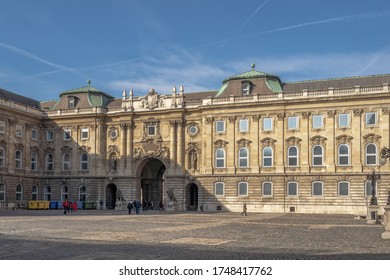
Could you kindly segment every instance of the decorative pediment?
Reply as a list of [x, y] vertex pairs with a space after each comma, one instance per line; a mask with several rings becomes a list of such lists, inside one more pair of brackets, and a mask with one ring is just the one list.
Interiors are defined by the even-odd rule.
[[353, 138], [354, 137], [344, 134], [342, 135], [340, 135], [336, 137], [336, 140], [338, 144], [343, 144], [350, 143]]
[[313, 145], [317, 145], [324, 144], [327, 139], [326, 137], [319, 135], [318, 135], [311, 137], [310, 140], [311, 141]]
[[155, 91], [154, 89], [150, 89], [149, 93], [143, 98], [142, 97], [141, 102], [140, 104], [141, 108], [148, 109], [152, 110], [152, 109], [164, 107], [164, 102], [165, 96], [162, 96]]
[[3, 140], [1, 140], [0, 143], [0, 147], [4, 148], [5, 150], [7, 146], [7, 142]]
[[39, 151], [39, 147], [37, 146], [30, 146], [30, 149], [32, 153], [36, 153], [36, 155]]
[[55, 149], [52, 147], [48, 147], [43, 151], [47, 154], [52, 153], [54, 153]]
[[79, 149], [80, 152], [85, 152], [90, 153], [91, 149], [91, 147], [83, 145], [84, 146], [80, 146]]
[[15, 150], [23, 150], [24, 147], [23, 144], [19, 143], [14, 143], [15, 147]]
[[228, 143], [228, 141], [220, 139], [215, 141], [214, 140], [214, 144], [216, 148], [219, 148], [226, 147], [226, 146]]
[[71, 147], [67, 146], [63, 146], [61, 149], [62, 153], [71, 153], [72, 149]]
[[260, 143], [261, 143], [263, 147], [268, 146], [273, 146], [275, 144], [276, 140], [270, 137], [266, 137], [262, 139], [261, 138]]
[[290, 137], [285, 140], [287, 145], [290, 146], [292, 146], [299, 145], [299, 144], [302, 140], [303, 139], [293, 136]]
[[363, 136], [364, 142], [365, 143], [371, 143], [378, 142], [379, 140], [382, 136], [379, 135], [374, 133], [370, 133], [368, 134], [367, 134]]
[[108, 152], [109, 154], [114, 153], [119, 154], [119, 150], [120, 151], [118, 146], [114, 145], [110, 145], [109, 147], [108, 145]]
[[239, 148], [244, 147], [248, 147], [252, 141], [248, 139], [242, 138], [238, 140], [237, 139], [237, 143]]

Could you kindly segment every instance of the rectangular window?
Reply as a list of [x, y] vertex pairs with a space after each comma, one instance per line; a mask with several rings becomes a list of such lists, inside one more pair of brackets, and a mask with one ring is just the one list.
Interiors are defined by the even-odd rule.
[[321, 182], [314, 182], [312, 188], [312, 192], [313, 196], [323, 196], [323, 183]]
[[63, 140], [67, 141], [71, 140], [71, 130], [64, 130], [63, 139]]
[[84, 140], [89, 139], [89, 129], [87, 128], [82, 128], [81, 131], [81, 139]]
[[215, 195], [218, 196], [224, 196], [224, 183], [220, 182], [216, 182], [215, 185]]
[[216, 121], [215, 125], [216, 131], [216, 133], [224, 133], [225, 131], [225, 121]]
[[313, 129], [319, 129], [323, 128], [323, 115], [313, 115], [312, 121], [313, 121], [312, 125]]
[[297, 182], [288, 182], [287, 187], [287, 195], [290, 196], [297, 196], [298, 194], [298, 186]]
[[4, 121], [0, 121], [0, 133], [3, 134], [5, 133], [5, 122]]
[[368, 126], [372, 126], [377, 124], [376, 119], [377, 119], [376, 116], [376, 112], [367, 112], [366, 115], [366, 125]]
[[347, 182], [339, 182], [338, 187], [338, 195], [341, 196], [348, 196], [349, 194], [349, 183]]
[[54, 131], [50, 130], [49, 129], [46, 133], [46, 137], [47, 141], [54, 141]]
[[18, 137], [22, 137], [22, 126], [20, 125], [16, 125], [16, 136]]
[[246, 182], [239, 182], [238, 185], [238, 195], [241, 196], [248, 196], [248, 183]]
[[239, 121], [239, 132], [248, 132], [249, 130], [249, 124], [248, 119], [242, 119], [240, 120]]
[[272, 124], [273, 119], [269, 117], [265, 117], [264, 119], [263, 117], [263, 130], [266, 131], [271, 131], [273, 128], [273, 122]]
[[298, 117], [296, 116], [290, 116], [292, 117], [288, 117], [288, 130], [294, 130], [298, 129]]
[[339, 114], [338, 117], [338, 124], [340, 128], [346, 128], [350, 126], [349, 121], [349, 114]]
[[[365, 196], [367, 197], [371, 197], [372, 195], [372, 189], [373, 191], [372, 185], [372, 181], [368, 180], [366, 181], [365, 182]], [[375, 189], [377, 186], [376, 181], [375, 183]]]
[[32, 140], [37, 140], [38, 138], [38, 133], [37, 129], [32, 129], [31, 134]]
[[148, 136], [155, 136], [156, 134], [156, 125], [148, 125], [147, 130]]
[[271, 196], [273, 195], [272, 188], [272, 182], [264, 182], [262, 186], [263, 186], [262, 191], [263, 196]]

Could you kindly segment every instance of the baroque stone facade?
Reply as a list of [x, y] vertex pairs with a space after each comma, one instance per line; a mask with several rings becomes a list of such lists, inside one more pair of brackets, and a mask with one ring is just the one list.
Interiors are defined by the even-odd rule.
[[374, 170], [382, 175], [377, 185], [378, 205], [385, 205], [390, 187], [390, 165], [379, 165], [382, 146], [389, 146], [390, 75], [382, 75], [284, 83], [277, 76], [257, 71], [253, 68], [249, 71], [225, 79], [218, 91], [185, 93], [181, 85], [178, 93], [175, 86], [172, 93], [163, 95], [152, 89], [143, 96], [134, 96], [133, 91], [123, 91], [121, 98], [116, 98], [89, 86], [61, 93], [59, 100], [52, 102], [39, 102], [1, 89], [0, 97], [0, 206], [24, 207], [29, 200], [61, 201], [67, 198], [73, 201], [103, 203], [102, 208], [120, 208], [128, 201], [139, 199], [153, 202], [155, 209], [162, 201], [167, 210], [240, 211], [245, 201], [249, 212], [347, 213], [365, 216], [371, 195], [371, 185], [365, 177]]

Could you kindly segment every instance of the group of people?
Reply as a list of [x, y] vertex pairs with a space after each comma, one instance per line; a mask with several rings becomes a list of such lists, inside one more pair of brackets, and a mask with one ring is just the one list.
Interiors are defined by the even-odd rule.
[[[133, 210], [133, 208], [136, 214], [140, 214], [141, 208], [143, 212], [147, 212], [148, 210], [152, 210], [154, 209], [154, 205], [153, 201], [143, 201], [142, 204], [139, 200], [135, 200], [132, 202], [130, 201], [127, 205], [128, 212], [129, 216]], [[160, 201], [159, 206], [160, 211], [164, 210], [164, 206], [162, 202], [163, 201]]]
[[71, 202], [67, 199], [65, 199], [62, 204], [62, 206], [64, 210], [63, 214], [67, 214], [70, 210], [71, 211], [77, 212], [78, 208], [77, 203], [76, 201], [72, 202]]

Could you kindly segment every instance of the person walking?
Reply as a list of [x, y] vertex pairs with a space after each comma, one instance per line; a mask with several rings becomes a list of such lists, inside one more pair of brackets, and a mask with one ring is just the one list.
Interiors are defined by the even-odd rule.
[[246, 202], [244, 202], [243, 207], [243, 212], [240, 214], [243, 215], [245, 214], [246, 217], [247, 215], [247, 207]]
[[64, 199], [66, 200], [62, 203], [62, 205], [64, 209], [64, 210], [63, 214], [67, 214], [67, 213], [69, 209], [69, 203], [68, 199]]
[[131, 201], [127, 204], [128, 213], [130, 216], [133, 207], [133, 203]]

